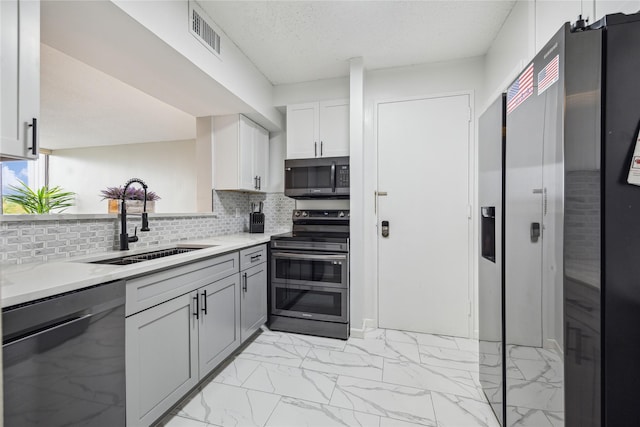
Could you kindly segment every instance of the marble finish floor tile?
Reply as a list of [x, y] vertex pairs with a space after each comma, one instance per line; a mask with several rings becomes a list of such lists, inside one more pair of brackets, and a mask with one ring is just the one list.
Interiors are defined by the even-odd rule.
[[261, 363], [255, 360], [235, 357], [221, 372], [219, 372], [213, 380], [214, 382], [237, 386], [241, 386]]
[[291, 397], [321, 403], [329, 403], [333, 391], [338, 377], [337, 375], [274, 364], [264, 363], [258, 367], [244, 383], [242, 387]]
[[156, 425], [156, 427], [219, 427], [205, 422], [204, 422], [187, 418], [184, 418], [179, 416], [175, 416], [171, 418]]
[[309, 347], [297, 346], [287, 344], [273, 343], [264, 343], [255, 341], [248, 346], [237, 356], [238, 358], [249, 359], [262, 362], [267, 362], [286, 366], [299, 367], [310, 349]]
[[510, 426], [517, 427], [554, 427], [553, 425], [543, 411], [535, 409], [507, 406], [507, 421]]
[[564, 382], [564, 366], [562, 362], [549, 361], [543, 358], [539, 360], [515, 359], [508, 360], [515, 365], [522, 374], [524, 379], [531, 381], [546, 382], [556, 384], [561, 386]]
[[281, 398], [277, 395], [218, 383], [210, 382], [187, 403], [178, 410], [177, 416], [221, 426], [263, 426]]
[[438, 427], [500, 427], [495, 417], [491, 408], [487, 402], [479, 399], [472, 399], [436, 392], [432, 392], [432, 399]]
[[410, 422], [402, 421], [395, 419], [384, 417], [380, 417], [380, 427], [424, 427], [424, 424], [418, 424]]
[[378, 356], [373, 356], [364, 354], [348, 353], [337, 351], [333, 351], [322, 349], [311, 349], [308, 353], [303, 362], [301, 367], [306, 369], [373, 380], [382, 380], [383, 372], [383, 358]]
[[420, 358], [421, 363], [433, 366], [438, 366], [446, 368], [474, 371], [478, 371], [479, 358], [477, 353], [456, 349], [447, 349], [422, 345], [419, 346]]
[[437, 426], [430, 392], [426, 390], [389, 384], [380, 382], [340, 376], [337, 383], [331, 399], [330, 405], [409, 422], [431, 426]]
[[349, 338], [343, 352], [368, 355], [407, 361], [420, 362], [420, 356], [417, 344], [409, 343], [395, 342], [377, 339], [371, 339]]
[[457, 395], [466, 397], [482, 399], [483, 397], [482, 390], [476, 383], [468, 371], [429, 366], [429, 365], [385, 359], [383, 381], [386, 383], [396, 384]]
[[453, 337], [454, 340], [458, 346], [458, 349], [466, 351], [469, 351], [477, 353], [479, 352], [479, 344], [478, 340], [466, 338], [458, 337]]
[[[477, 341], [445, 336], [383, 329], [369, 329], [363, 332], [364, 338], [351, 338], [347, 341], [273, 331], [263, 327], [250, 344], [240, 350], [236, 356], [215, 372], [211, 381], [185, 398], [159, 426], [176, 427], [260, 426], [279, 427], [296, 426], [433, 427], [496, 426], [496, 421], [479, 382], [478, 362], [497, 367], [498, 351], [479, 354]], [[515, 362], [510, 360], [509, 370], [519, 383], [508, 382], [511, 386], [520, 388], [520, 393], [536, 392], [536, 387], [542, 387], [541, 408], [532, 409], [536, 420], [541, 414], [547, 422], [544, 427], [561, 425], [562, 417], [555, 412], [558, 403], [555, 389], [547, 389], [542, 381], [527, 381]], [[553, 354], [525, 348], [513, 350], [515, 354], [528, 356], [517, 361], [530, 379], [542, 379], [553, 370]]]
[[564, 393], [563, 388], [555, 384], [544, 382], [538, 382], [512, 379], [508, 379], [506, 385], [510, 404], [517, 407], [527, 407], [533, 409], [537, 409], [554, 412], [562, 412], [564, 409]]
[[266, 424], [265, 427], [338, 427], [350, 426], [357, 427], [374, 427], [379, 425], [380, 421], [378, 416], [335, 407], [297, 399], [283, 397], [276, 407]]

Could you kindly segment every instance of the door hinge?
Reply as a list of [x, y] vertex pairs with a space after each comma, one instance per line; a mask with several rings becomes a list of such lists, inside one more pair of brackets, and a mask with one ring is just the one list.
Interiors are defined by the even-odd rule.
[[467, 213], [468, 219], [472, 219], [472, 207], [471, 205], [467, 205]]

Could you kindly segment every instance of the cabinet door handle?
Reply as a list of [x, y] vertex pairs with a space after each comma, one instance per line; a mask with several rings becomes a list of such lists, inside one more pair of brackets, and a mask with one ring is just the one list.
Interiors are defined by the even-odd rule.
[[31, 124], [27, 124], [29, 125], [27, 126], [32, 128], [32, 146], [28, 148], [31, 150], [33, 155], [36, 156], [37, 154], [37, 140], [38, 142], [37, 135], [37, 118], [33, 118]]
[[261, 188], [261, 176], [258, 176], [258, 190], [262, 189]]
[[314, 141], [314, 157], [317, 157], [317, 142]]
[[248, 279], [246, 271], [243, 275], [243, 291], [246, 292], [247, 292], [247, 283]]
[[320, 151], [320, 155], [322, 158], [323, 154], [323, 141], [321, 141]]
[[195, 302], [195, 310], [192, 314], [197, 318], [195, 319], [199, 319], [199, 299], [197, 294], [194, 298], [193, 296], [193, 298]]
[[207, 293], [205, 289], [202, 294], [203, 300], [203, 308], [202, 310], [206, 316], [207, 314]]
[[256, 191], [259, 187], [258, 181], [259, 177], [257, 176], [255, 176], [254, 179], [254, 189], [256, 189]]

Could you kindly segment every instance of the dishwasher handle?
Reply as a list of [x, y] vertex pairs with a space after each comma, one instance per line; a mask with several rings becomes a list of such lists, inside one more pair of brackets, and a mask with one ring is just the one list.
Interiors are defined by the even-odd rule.
[[88, 314], [66, 320], [35, 331], [31, 331], [24, 334], [16, 336], [4, 342], [3, 343], [3, 362], [5, 367], [12, 365], [21, 361], [27, 360], [34, 351], [37, 353], [43, 353], [62, 344], [71, 339], [84, 333], [87, 329], [94, 314]]

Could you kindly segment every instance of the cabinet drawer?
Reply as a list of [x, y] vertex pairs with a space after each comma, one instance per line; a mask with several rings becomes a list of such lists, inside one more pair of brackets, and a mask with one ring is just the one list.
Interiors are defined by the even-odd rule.
[[194, 290], [204, 285], [229, 276], [239, 271], [239, 263], [238, 252], [211, 258], [190, 264], [168, 269], [164, 271], [133, 279], [127, 281], [126, 294], [126, 315], [128, 316]]
[[256, 246], [240, 251], [240, 270], [242, 271], [253, 266], [266, 262], [267, 254], [267, 249], [266, 244], [261, 244], [263, 245]]

